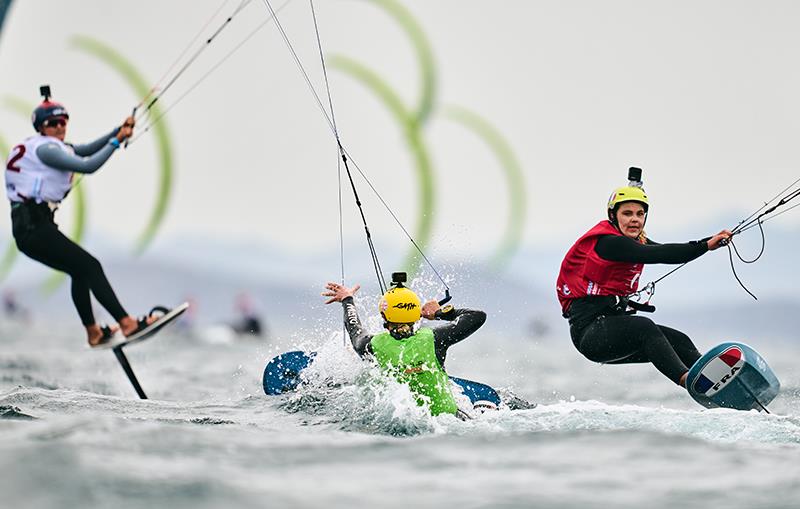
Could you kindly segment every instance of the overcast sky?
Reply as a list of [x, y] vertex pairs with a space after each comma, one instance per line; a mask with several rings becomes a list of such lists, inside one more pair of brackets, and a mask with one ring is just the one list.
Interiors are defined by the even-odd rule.
[[[641, 165], [652, 206], [648, 229], [659, 240], [686, 240], [710, 233], [698, 228], [751, 210], [800, 176], [800, 153], [796, 140], [800, 128], [799, 3], [790, 1], [531, 1], [416, 0], [403, 2], [421, 26], [433, 52], [437, 81], [434, 112], [421, 133], [433, 164], [436, 182], [432, 245], [478, 257], [496, 249], [508, 221], [509, 184], [498, 161], [478, 138], [442, 115], [444, 106], [459, 105], [480, 114], [504, 135], [524, 170], [526, 203], [524, 247], [564, 247], [601, 217], [610, 190], [624, 184], [628, 166]], [[296, 250], [332, 249], [338, 243], [336, 150], [326, 124], [274, 26], [267, 26], [166, 116], [176, 164], [175, 188], [159, 241], [185, 233], [218, 238], [242, 236]], [[46, 82], [71, 113], [68, 139], [87, 142], [122, 120], [138, 100], [127, 82], [106, 64], [70, 45], [73, 35], [91, 36], [120, 51], [151, 83], [158, 80], [222, 2], [214, 0], [112, 2], [100, 1], [16, 0], [0, 36], [0, 98], [14, 96], [35, 103], [39, 85]], [[332, 96], [343, 141], [404, 223], [413, 232], [419, 210], [418, 178], [402, 129], [379, 100], [351, 77], [331, 68]], [[319, 0], [315, 3], [326, 55], [343, 54], [373, 69], [412, 107], [420, 96], [420, 71], [412, 43], [391, 16], [368, 0]], [[90, 233], [127, 244], [146, 226], [158, 185], [158, 162], [154, 136], [146, 135], [87, 180]], [[161, 100], [169, 106], [269, 14], [262, 0], [252, 1]], [[309, 3], [295, 0], [278, 14], [315, 86], [324, 93]], [[361, 192], [375, 236], [396, 238], [401, 233], [361, 182]], [[11, 145], [32, 133], [28, 119], [6, 108], [0, 108], [0, 135]], [[346, 236], [363, 235], [349, 191], [345, 196]], [[788, 214], [773, 224], [797, 225], [800, 214]], [[60, 212], [62, 226], [70, 226], [69, 204]], [[223, 21], [220, 16], [211, 22], [204, 38]], [[225, 4], [221, 12], [229, 15], [239, 2]], [[0, 232], [10, 232], [9, 222], [0, 222]]]

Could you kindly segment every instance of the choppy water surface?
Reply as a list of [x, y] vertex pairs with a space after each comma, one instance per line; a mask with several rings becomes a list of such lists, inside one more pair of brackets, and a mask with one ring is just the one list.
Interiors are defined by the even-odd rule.
[[450, 350], [447, 369], [453, 374], [507, 389], [540, 405], [532, 410], [494, 412], [464, 423], [448, 415], [433, 419], [416, 407], [406, 389], [386, 380], [344, 348], [337, 329], [306, 334], [300, 346], [320, 351], [309, 373], [310, 385], [286, 397], [264, 397], [260, 384], [266, 359], [296, 346], [289, 337], [270, 344], [247, 340], [229, 342], [217, 331], [182, 332], [172, 329], [127, 351], [150, 400], [138, 400], [110, 351], [88, 351], [74, 325], [56, 333], [35, 325], [4, 323], [0, 328], [0, 486], [3, 507], [407, 507], [665, 507], [797, 507], [800, 496], [800, 388], [795, 344], [749, 342], [767, 358], [783, 383], [783, 392], [770, 406], [773, 414], [702, 409], [649, 366], [597, 366], [581, 358], [565, 338], [534, 342], [480, 333]]

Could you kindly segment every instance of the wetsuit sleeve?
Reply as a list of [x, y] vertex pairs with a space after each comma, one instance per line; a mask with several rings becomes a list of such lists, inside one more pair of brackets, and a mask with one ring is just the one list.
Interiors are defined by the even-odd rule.
[[103, 148], [96, 152], [91, 156], [86, 158], [70, 154], [61, 149], [56, 143], [47, 143], [42, 145], [37, 148], [36, 153], [40, 160], [46, 165], [57, 170], [77, 173], [90, 174], [95, 172], [106, 162], [117, 147], [109, 142]]
[[616, 235], [604, 235], [599, 238], [595, 246], [595, 252], [602, 258], [609, 261], [650, 264], [662, 263], [667, 264], [679, 264], [688, 262], [697, 258], [708, 251], [708, 244], [703, 241], [693, 241], [685, 243], [677, 243], [659, 244], [650, 241], [646, 244], [642, 244], [630, 238]]
[[454, 311], [453, 317], [450, 319], [450, 323], [444, 326], [433, 329], [435, 352], [440, 364], [444, 367], [447, 349], [451, 346], [461, 341], [472, 334], [485, 323], [486, 317], [486, 313], [478, 310], [464, 309], [459, 309]]
[[100, 150], [109, 142], [111, 138], [116, 136], [119, 131], [119, 127], [116, 127], [110, 132], [87, 144], [73, 145], [76, 155], [83, 157], [91, 156]]
[[349, 297], [342, 300], [344, 312], [344, 325], [350, 337], [351, 342], [355, 351], [361, 356], [371, 353], [370, 343], [373, 335], [369, 334], [364, 330], [357, 313], [353, 297]]

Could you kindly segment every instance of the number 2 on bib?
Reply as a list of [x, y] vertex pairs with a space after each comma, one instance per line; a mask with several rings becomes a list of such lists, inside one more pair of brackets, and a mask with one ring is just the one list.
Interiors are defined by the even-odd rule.
[[26, 149], [24, 145], [16, 145], [12, 151], [12, 155], [8, 161], [6, 169], [9, 171], [20, 172], [22, 169], [14, 165], [25, 155]]

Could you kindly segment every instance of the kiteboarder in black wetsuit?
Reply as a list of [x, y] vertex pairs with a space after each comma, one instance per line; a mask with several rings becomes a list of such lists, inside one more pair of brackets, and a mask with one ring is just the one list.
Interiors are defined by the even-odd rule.
[[[129, 315], [121, 305], [105, 275], [100, 262], [61, 232], [54, 220], [55, 211], [74, 185], [73, 173], [90, 174], [98, 170], [133, 132], [134, 118], [128, 117], [121, 126], [85, 146], [64, 143], [69, 116], [63, 105], [50, 100], [49, 85], [41, 88], [45, 100], [33, 111], [32, 122], [37, 134], [26, 139], [13, 149], [6, 164], [5, 178], [7, 195], [11, 203], [12, 232], [19, 250], [31, 258], [72, 277], [72, 299], [87, 333], [89, 346], [97, 346], [110, 340], [119, 328], [128, 337], [156, 320], [156, 316], [148, 316], [137, 319]], [[118, 321], [119, 326], [101, 326], [96, 323], [91, 305], [90, 294]]]
[[685, 263], [721, 246], [731, 235], [730, 231], [724, 230], [706, 240], [684, 243], [658, 244], [647, 238], [644, 231], [649, 205], [647, 197], [641, 186], [641, 169], [631, 168], [630, 185], [614, 191], [608, 203], [608, 219], [599, 223], [577, 240], [563, 260], [557, 282], [557, 293], [564, 317], [569, 320], [571, 337], [576, 348], [586, 357], [595, 362], [613, 364], [651, 362], [662, 373], [677, 384], [684, 386], [689, 367], [701, 356], [689, 337], [680, 331], [655, 323], [649, 318], [633, 315], [627, 298], [636, 291], [644, 264], [656, 263], [677, 264]]

